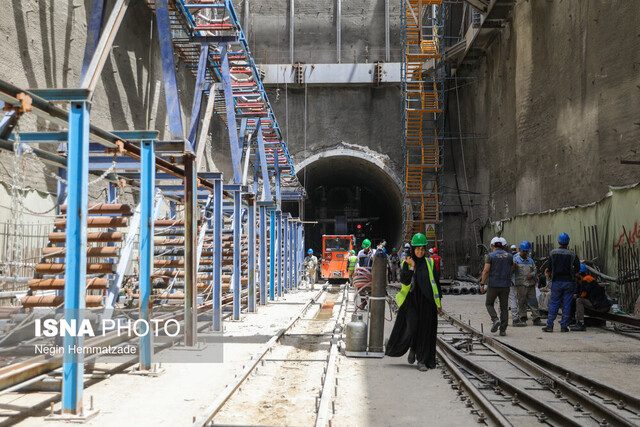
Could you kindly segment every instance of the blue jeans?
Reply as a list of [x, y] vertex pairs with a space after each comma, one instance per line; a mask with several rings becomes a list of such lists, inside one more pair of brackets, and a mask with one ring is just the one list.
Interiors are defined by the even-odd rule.
[[549, 306], [549, 312], [547, 322], [547, 326], [552, 328], [561, 304], [562, 304], [562, 318], [560, 322], [562, 328], [568, 328], [570, 320], [571, 306], [573, 299], [573, 295], [575, 291], [575, 286], [574, 282], [564, 282], [556, 281], [552, 283], [551, 290], [551, 296]]

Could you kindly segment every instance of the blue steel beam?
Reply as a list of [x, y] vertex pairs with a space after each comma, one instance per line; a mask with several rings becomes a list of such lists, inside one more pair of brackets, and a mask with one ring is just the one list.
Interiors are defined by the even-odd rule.
[[296, 290], [299, 284], [298, 280], [299, 260], [299, 222], [296, 221], [294, 224], [294, 260], [293, 267], [294, 271], [293, 275], [294, 279], [294, 286]]
[[222, 332], [222, 309], [221, 305], [222, 295], [221, 277], [222, 273], [222, 238], [223, 216], [223, 186], [222, 177], [214, 180], [213, 221], [212, 231], [213, 233], [213, 320], [213, 331]]
[[190, 152], [195, 154], [195, 147], [197, 143], [196, 139], [198, 130], [199, 120], [204, 89], [209, 49], [208, 45], [204, 44], [201, 47], [199, 63], [194, 92], [194, 97], [192, 106], [190, 128], [188, 138], [185, 142], [185, 152]]
[[156, 12], [156, 17], [160, 49], [161, 53], [165, 95], [166, 101], [170, 132], [172, 139], [180, 140], [184, 139], [178, 89], [177, 85], [170, 26], [168, 4], [168, 0], [155, 0]]
[[283, 294], [282, 284], [282, 213], [279, 209], [276, 212], [276, 243], [275, 247], [277, 252], [277, 294], [280, 298]]
[[[140, 275], [139, 279], [140, 293], [140, 319], [145, 320], [147, 325], [151, 325], [150, 318], [151, 277], [153, 270], [154, 246], [154, 218], [155, 178], [155, 161], [154, 144], [152, 140], [144, 140], [141, 145], [141, 159], [142, 163], [140, 200], [141, 206], [140, 247]], [[151, 366], [152, 344], [152, 333], [149, 326], [145, 334], [140, 337], [139, 348], [139, 361], [141, 370], [148, 370]]]
[[222, 78], [225, 97], [227, 125], [229, 134], [231, 152], [234, 175], [234, 184], [241, 184], [241, 153], [238, 141], [238, 135], [234, 101], [233, 98], [233, 90], [231, 80], [227, 50], [227, 45], [223, 44], [220, 48], [221, 52], [221, 60], [220, 71]]
[[[68, 324], [77, 324], [78, 329], [84, 318], [85, 298], [88, 196], [89, 120], [89, 101], [71, 103], [69, 112], [68, 183], [65, 271], [64, 304], [64, 317]], [[63, 339], [64, 351], [63, 358], [62, 413], [78, 414], [82, 412], [82, 405], [84, 362], [83, 354], [71, 350], [75, 348], [83, 348], [83, 334], [66, 334]]]
[[267, 297], [266, 284], [267, 279], [266, 274], [266, 269], [267, 261], [266, 263], [267, 251], [267, 230], [266, 226], [267, 222], [266, 220], [267, 210], [265, 205], [259, 204], [259, 234], [260, 242], [259, 240], [260, 248], [259, 258], [260, 266], [260, 304], [265, 306]]
[[272, 199], [270, 187], [270, 183], [266, 158], [262, 128], [260, 126], [260, 121], [257, 121], [257, 127], [258, 125], [257, 134], [258, 149], [256, 153], [259, 157], [260, 170], [262, 174], [263, 188], [263, 200], [271, 201]]
[[80, 80], [83, 80], [85, 76], [95, 52], [98, 42], [101, 30], [103, 13], [104, 0], [92, 0], [90, 14], [87, 26], [87, 33], [84, 56]]
[[288, 219], [287, 215], [282, 214], [282, 228], [283, 254], [282, 267], [283, 285], [283, 289], [284, 293], [287, 293], [289, 284], [288, 275], [289, 264], [288, 263], [288, 254], [289, 250], [288, 239]]
[[269, 295], [269, 300], [273, 301], [275, 296], [275, 280], [276, 258], [276, 216], [275, 209], [270, 210], [270, 241], [269, 245], [270, 257], [270, 272]]
[[240, 320], [241, 298], [241, 254], [242, 250], [241, 245], [241, 235], [242, 231], [241, 226], [241, 191], [234, 191], [233, 197], [234, 199], [233, 212], [233, 271], [232, 275], [233, 281], [233, 320]]
[[[274, 162], [275, 172], [275, 184], [276, 202], [279, 208], [281, 205], [281, 191], [280, 174], [280, 170], [278, 162]], [[274, 156], [277, 160], [277, 151], [278, 150], [274, 149]]]
[[256, 243], [255, 245], [256, 233], [255, 227], [256, 221], [256, 203], [254, 198], [249, 199], [248, 214], [248, 312], [256, 312], [256, 298], [255, 273]]
[[289, 285], [289, 291], [295, 287], [295, 282], [293, 277], [294, 265], [295, 256], [294, 255], [296, 249], [294, 245], [294, 227], [295, 223], [289, 214], [289, 240], [288, 261], [289, 271], [288, 269]]

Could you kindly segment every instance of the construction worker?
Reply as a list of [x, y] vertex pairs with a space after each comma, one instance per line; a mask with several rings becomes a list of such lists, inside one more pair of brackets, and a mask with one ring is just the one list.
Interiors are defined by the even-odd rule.
[[584, 315], [585, 307], [600, 312], [608, 312], [612, 305], [606, 294], [605, 290], [600, 286], [595, 278], [589, 274], [585, 264], [580, 264], [580, 269], [578, 275], [578, 291], [574, 297], [576, 300], [576, 319], [577, 323], [570, 327], [571, 331], [586, 331], [584, 320]]
[[429, 250], [430, 254], [430, 258], [434, 260], [435, 274], [435, 279], [438, 284], [440, 283], [440, 278], [443, 267], [443, 262], [441, 256], [438, 255], [438, 249], [439, 248], [435, 247]]
[[531, 309], [533, 321], [533, 325], [542, 326], [536, 296], [537, 274], [535, 263], [529, 255], [531, 248], [531, 243], [525, 240], [520, 243], [519, 247], [520, 251], [513, 258], [515, 269], [515, 286], [518, 303], [518, 317], [519, 322], [514, 322], [514, 326], [527, 326], [527, 305]]
[[313, 255], [313, 249], [309, 248], [307, 253], [309, 254], [305, 258], [304, 264], [306, 269], [308, 279], [312, 290], [313, 290], [316, 281], [317, 267], [318, 262], [317, 257]]
[[575, 287], [575, 277], [580, 268], [580, 262], [575, 252], [568, 249], [570, 238], [568, 234], [563, 232], [559, 235], [558, 240], [559, 248], [553, 249], [550, 254], [549, 259], [549, 266], [546, 270], [546, 273], [551, 276], [551, 296], [547, 321], [547, 325], [541, 329], [545, 332], [553, 332], [554, 322], [560, 307], [562, 304], [561, 332], [569, 332], [569, 327], [571, 308]]
[[423, 234], [418, 233], [413, 236], [411, 243], [412, 249], [411, 255], [407, 256], [402, 266], [401, 279], [404, 295], [403, 301], [399, 302], [400, 306], [393, 329], [387, 343], [385, 354], [392, 357], [399, 357], [403, 355], [409, 350], [408, 361], [412, 365], [417, 359], [419, 371], [425, 371], [436, 368], [436, 349], [437, 315], [442, 312], [439, 287], [434, 278], [434, 261], [426, 256], [427, 239]]
[[364, 239], [362, 243], [362, 249], [358, 254], [358, 258], [357, 267], [372, 267], [372, 256], [374, 255], [375, 251], [371, 249], [371, 241], [368, 239]]
[[400, 265], [400, 260], [395, 247], [393, 248], [391, 254], [389, 255], [388, 272], [388, 279], [389, 283], [393, 282], [398, 280], [398, 273]]
[[[495, 332], [500, 328], [500, 336], [505, 336], [508, 323], [508, 303], [509, 293], [511, 286], [511, 278], [513, 270], [513, 256], [503, 249], [506, 245], [506, 239], [499, 237], [494, 237], [491, 241], [492, 252], [486, 255], [485, 260], [485, 265], [482, 274], [480, 289], [480, 293], [485, 293], [485, 287], [489, 286], [486, 291], [486, 308], [491, 318], [492, 323], [491, 332]], [[496, 298], [499, 298], [500, 316], [499, 320], [494, 306]]]
[[[515, 271], [511, 278], [511, 287], [509, 293], [509, 308], [512, 314], [512, 318], [513, 326], [524, 326], [520, 324], [518, 310], [518, 299], [516, 290], [515, 285]], [[510, 245], [509, 251], [513, 257], [518, 253], [515, 245]], [[505, 239], [504, 248], [507, 244]]]
[[356, 255], [354, 250], [350, 250], [350, 255], [348, 259], [347, 269], [348, 271], [349, 282], [353, 287], [353, 276], [357, 262], [358, 259]]

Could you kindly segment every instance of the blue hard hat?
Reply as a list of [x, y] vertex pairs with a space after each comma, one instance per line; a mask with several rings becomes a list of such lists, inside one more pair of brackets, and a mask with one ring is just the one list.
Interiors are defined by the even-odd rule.
[[311, 249], [308, 249], [308, 254], [312, 254], [313, 253], [313, 249], [309, 248]]
[[569, 243], [570, 239], [569, 235], [568, 234], [563, 232], [563, 233], [560, 234], [558, 238], [558, 243], [563, 245], [567, 245]]
[[582, 263], [580, 263], [580, 267], [579, 272], [582, 273], [587, 273], [588, 271], [586, 265]]
[[529, 251], [531, 250], [531, 244], [530, 242], [525, 240], [520, 243], [519, 248], [520, 250]]

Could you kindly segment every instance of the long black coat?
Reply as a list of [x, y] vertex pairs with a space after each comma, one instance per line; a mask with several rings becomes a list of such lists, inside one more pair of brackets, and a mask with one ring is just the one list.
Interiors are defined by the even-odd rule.
[[[425, 258], [415, 258], [416, 264], [413, 271], [409, 270], [408, 264], [404, 263], [401, 273], [401, 282], [405, 284], [412, 283], [411, 290], [398, 312], [392, 332], [387, 343], [385, 354], [392, 357], [402, 357], [410, 348], [415, 352], [416, 360], [431, 368], [435, 368], [436, 358], [437, 311]], [[438, 286], [438, 293], [441, 294]]]

